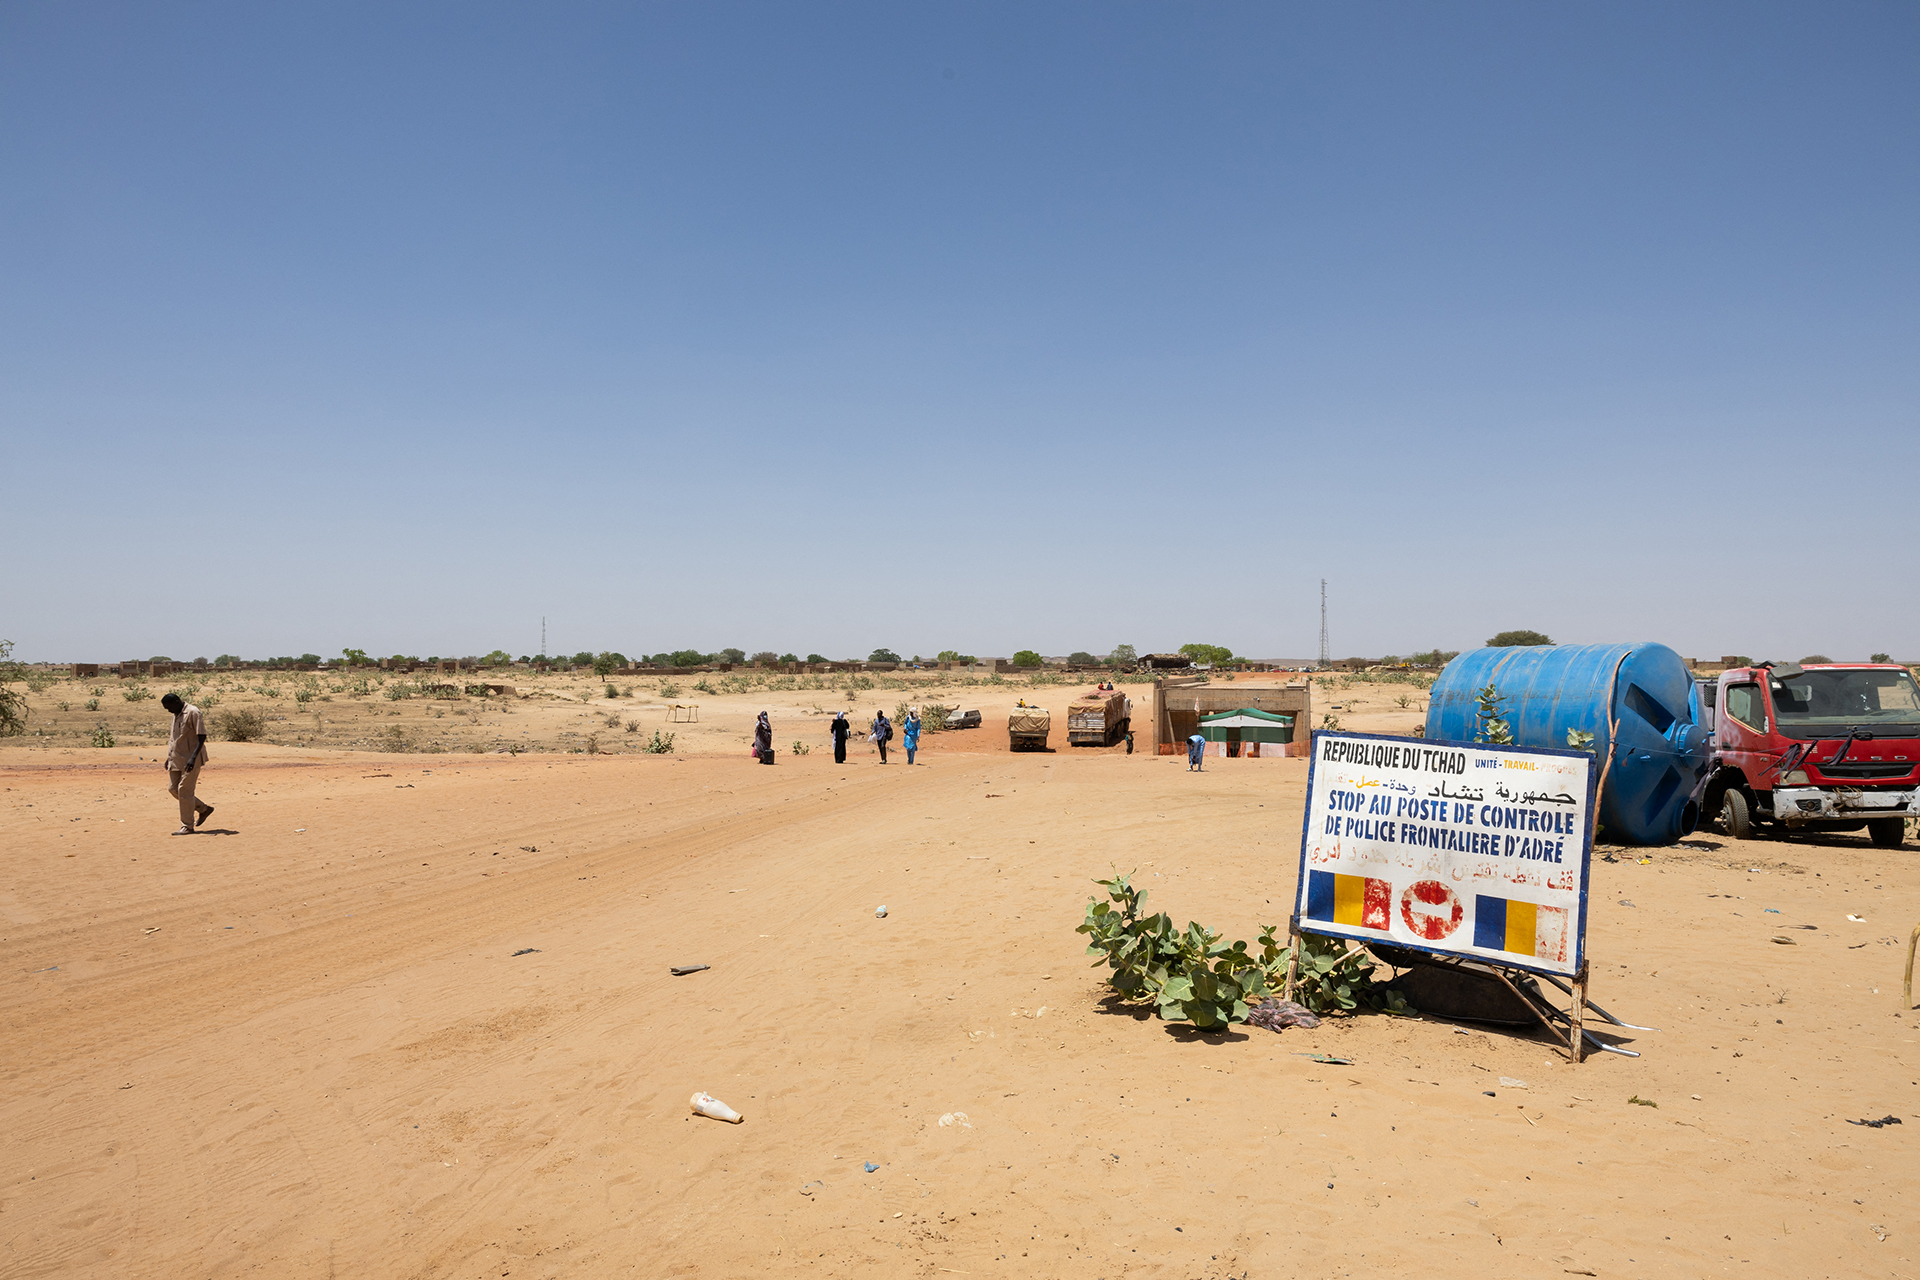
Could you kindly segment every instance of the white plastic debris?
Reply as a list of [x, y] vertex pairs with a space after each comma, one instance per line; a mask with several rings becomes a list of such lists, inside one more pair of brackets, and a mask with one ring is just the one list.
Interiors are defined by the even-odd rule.
[[695, 1113], [722, 1121], [737, 1124], [743, 1122], [743, 1117], [729, 1106], [705, 1092], [696, 1092], [690, 1099], [692, 1109]]

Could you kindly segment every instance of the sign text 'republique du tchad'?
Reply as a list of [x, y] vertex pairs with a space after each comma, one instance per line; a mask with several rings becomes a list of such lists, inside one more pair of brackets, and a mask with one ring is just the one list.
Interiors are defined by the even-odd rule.
[[1584, 947], [1595, 759], [1587, 752], [1454, 743], [1325, 731], [1314, 732], [1296, 914], [1301, 930], [1369, 942], [1385, 942], [1569, 977], [1578, 971]]

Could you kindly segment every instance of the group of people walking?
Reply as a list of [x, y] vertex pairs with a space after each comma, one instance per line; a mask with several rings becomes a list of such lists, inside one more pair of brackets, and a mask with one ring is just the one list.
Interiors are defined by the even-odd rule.
[[[870, 726], [867, 740], [877, 746], [881, 764], [887, 763], [888, 744], [894, 738], [894, 726], [883, 710], [877, 712]], [[921, 718], [917, 707], [908, 709], [905, 720], [901, 727], [902, 746], [906, 753], [908, 765], [914, 764], [922, 729]], [[835, 763], [845, 764], [848, 739], [853, 731], [853, 724], [847, 720], [845, 712], [836, 712], [835, 718], [828, 728], [833, 741]], [[765, 722], [765, 712], [760, 719]]]

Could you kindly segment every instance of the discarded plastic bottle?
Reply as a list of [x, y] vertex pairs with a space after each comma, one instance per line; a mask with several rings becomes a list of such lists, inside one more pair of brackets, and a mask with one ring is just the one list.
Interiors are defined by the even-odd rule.
[[726, 1122], [737, 1124], [743, 1122], [743, 1116], [724, 1103], [703, 1091], [692, 1094], [691, 1107], [695, 1113]]

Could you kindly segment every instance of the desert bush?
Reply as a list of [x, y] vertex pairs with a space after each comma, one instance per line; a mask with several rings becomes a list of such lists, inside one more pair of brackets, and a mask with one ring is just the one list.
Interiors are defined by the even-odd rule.
[[210, 692], [198, 700], [198, 704], [203, 711], [212, 709], [220, 703], [220, 697], [219, 693]]
[[647, 753], [658, 754], [673, 753], [675, 735], [671, 733], [663, 734], [656, 728], [651, 739], [642, 745], [642, 750]]
[[682, 691], [680, 686], [671, 681], [663, 680], [659, 686], [659, 695], [666, 698], [673, 698], [679, 696]]
[[[1079, 932], [1089, 935], [1088, 955], [1104, 956], [1110, 969], [1109, 984], [1127, 1000], [1153, 1003], [1161, 1019], [1190, 1022], [1202, 1029], [1214, 1029], [1245, 1020], [1252, 1004], [1281, 988], [1292, 950], [1278, 941], [1276, 925], [1261, 926], [1256, 952], [1245, 941], [1225, 942], [1220, 934], [1193, 921], [1181, 932], [1164, 913], [1142, 917], [1139, 911], [1147, 892], [1134, 889], [1125, 875], [1095, 882], [1107, 891], [1108, 902], [1090, 898]], [[1345, 942], [1303, 934], [1295, 1000], [1313, 1012], [1351, 1011], [1363, 1005], [1396, 1013], [1411, 1013], [1400, 993], [1372, 979], [1373, 958], [1360, 948], [1347, 951]]]
[[604, 723], [607, 728], [617, 728], [621, 726], [622, 722], [622, 717], [617, 711], [604, 716]]
[[639, 730], [640, 726], [638, 721], [629, 720], [625, 722], [624, 731], [630, 734], [635, 733]]
[[317, 692], [317, 686], [303, 685], [296, 687], [294, 696], [297, 704], [304, 706], [312, 700]]
[[1501, 717], [1500, 704], [1507, 699], [1497, 693], [1496, 686], [1491, 683], [1476, 691], [1475, 696], [1478, 711], [1475, 741], [1509, 746], [1514, 741], [1509, 723]]
[[92, 731], [90, 737], [91, 745], [98, 748], [108, 748], [116, 745], [115, 737], [109, 728], [104, 724], [99, 724]]
[[696, 691], [712, 695], [717, 694], [717, 690], [709, 684], [707, 679], [704, 675], [696, 683], [693, 687]]
[[800, 740], [795, 740], [791, 745], [791, 753], [797, 756], [810, 754], [811, 747]]
[[922, 703], [923, 732], [930, 733], [944, 731], [946, 718], [954, 708], [948, 704], [938, 703]]
[[250, 742], [264, 738], [267, 730], [267, 719], [264, 711], [258, 708], [235, 708], [221, 713], [215, 718], [217, 727], [222, 737], [229, 741]]
[[89, 689], [90, 694], [97, 698], [105, 695], [106, 691], [105, 686], [96, 686]]
[[43, 692], [55, 683], [55, 678], [48, 673], [36, 671], [29, 671], [24, 674], [24, 682], [30, 691], [37, 694]]
[[66, 701], [62, 701], [57, 704], [59, 710], [63, 712], [70, 710], [70, 703]]
[[152, 698], [152, 691], [143, 683], [136, 683], [123, 690], [123, 698], [130, 702], [137, 702]]
[[597, 733], [588, 735], [585, 748], [586, 753], [591, 754], [600, 754], [599, 737]]
[[86, 710], [92, 712], [98, 712], [100, 699], [92, 696], [83, 704]]

